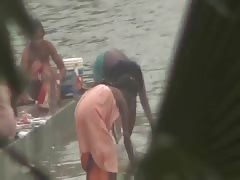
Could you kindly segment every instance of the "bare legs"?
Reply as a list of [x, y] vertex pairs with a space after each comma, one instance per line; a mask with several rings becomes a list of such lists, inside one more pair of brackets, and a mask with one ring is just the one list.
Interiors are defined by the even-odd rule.
[[59, 85], [58, 87], [57, 83], [56, 72], [55, 74], [51, 67], [45, 67], [43, 73], [43, 79], [44, 83], [46, 83], [48, 93], [49, 105], [49, 110], [51, 114], [56, 112], [57, 108], [59, 104], [60, 93], [59, 92]]

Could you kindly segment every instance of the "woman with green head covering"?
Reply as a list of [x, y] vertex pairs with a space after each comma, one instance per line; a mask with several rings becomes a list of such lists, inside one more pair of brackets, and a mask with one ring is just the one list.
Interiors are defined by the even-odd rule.
[[[97, 56], [97, 57], [95, 62], [93, 66], [93, 76], [95, 83], [99, 83], [103, 81], [113, 82], [117, 79], [124, 74], [130, 74], [138, 81], [139, 87], [138, 92], [142, 106], [151, 126], [153, 125], [152, 115], [148, 100], [147, 98], [146, 91], [141, 69], [139, 65], [138, 65], [134, 62], [129, 60], [127, 56], [121, 51], [117, 49], [112, 49], [101, 53]], [[132, 98], [132, 105], [130, 111], [131, 109], [130, 128], [131, 126], [130, 132], [132, 133], [134, 126], [136, 118], [136, 96]], [[136, 69], [136, 64], [140, 68]]]

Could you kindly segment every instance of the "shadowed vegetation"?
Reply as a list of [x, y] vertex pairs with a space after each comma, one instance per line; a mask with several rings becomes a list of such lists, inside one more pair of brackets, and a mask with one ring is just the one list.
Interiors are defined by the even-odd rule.
[[183, 29], [174, 58], [174, 62], [168, 82], [164, 101], [160, 110], [158, 123], [153, 133], [152, 143], [147, 155], [140, 165], [136, 177], [137, 180], [157, 179], [181, 180], [225, 179], [227, 180], [240, 179], [240, 95], [240, 52], [239, 48], [240, 36], [240, 2], [228, 0], [191, 0]]
[[[9, 34], [7, 26], [10, 22], [16, 23], [28, 37], [32, 34], [31, 18], [28, 14], [21, 0], [0, 0], [0, 40], [1, 38], [0, 45], [0, 55], [1, 59], [0, 64], [0, 76], [2, 79], [2, 81], [6, 81], [15, 97], [16, 98], [18, 94], [20, 94], [24, 88], [25, 83], [25, 79], [22, 74], [17, 68], [15, 64], [14, 54], [12, 51]], [[35, 179], [44, 180], [49, 179], [48, 175], [40, 169], [35, 166], [30, 165], [26, 158], [19, 152], [9, 147], [3, 148], [7, 145], [8, 141], [4, 138], [0, 138], [0, 145], [7, 154], [16, 161], [22, 165], [28, 167], [33, 175], [34, 175]]]

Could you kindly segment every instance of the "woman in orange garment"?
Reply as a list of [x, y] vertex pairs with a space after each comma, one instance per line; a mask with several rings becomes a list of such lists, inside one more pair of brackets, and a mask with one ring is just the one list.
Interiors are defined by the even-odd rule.
[[85, 92], [76, 106], [75, 113], [77, 136], [81, 157], [81, 163], [83, 168], [87, 174], [87, 180], [116, 180], [116, 175], [118, 171], [118, 158], [116, 146], [113, 139], [114, 133], [114, 124], [121, 120], [123, 133], [124, 143], [131, 165], [133, 164], [134, 156], [132, 144], [130, 139], [129, 122], [130, 113], [129, 112], [129, 100], [136, 96], [138, 88], [137, 81], [130, 75], [126, 74], [119, 78], [119, 80], [114, 84], [109, 85], [103, 84], [99, 84]]

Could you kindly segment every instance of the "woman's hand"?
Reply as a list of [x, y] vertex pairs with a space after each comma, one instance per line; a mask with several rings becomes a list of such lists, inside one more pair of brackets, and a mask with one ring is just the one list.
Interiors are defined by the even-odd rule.
[[57, 81], [58, 79], [61, 83], [64, 79], [64, 76], [62, 74], [54, 72], [54, 75]]
[[130, 162], [130, 163], [126, 172], [126, 180], [131, 180], [132, 178], [133, 177], [134, 177], [136, 171], [137, 165], [137, 163], [135, 162]]

